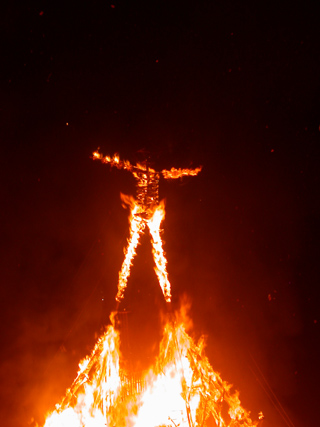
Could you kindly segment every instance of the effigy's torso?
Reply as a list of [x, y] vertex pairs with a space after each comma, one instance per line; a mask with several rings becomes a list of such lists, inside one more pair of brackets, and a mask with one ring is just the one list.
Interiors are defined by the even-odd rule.
[[137, 194], [136, 195], [140, 210], [137, 214], [142, 218], [147, 220], [151, 218], [153, 214], [155, 208], [159, 202], [159, 184], [160, 174], [152, 169], [146, 167], [144, 170], [140, 168], [136, 168], [133, 172], [133, 174], [137, 182], [136, 183]]

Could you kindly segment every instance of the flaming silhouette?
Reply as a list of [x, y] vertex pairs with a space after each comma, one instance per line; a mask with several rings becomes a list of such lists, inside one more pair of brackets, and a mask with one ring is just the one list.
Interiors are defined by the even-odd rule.
[[[211, 423], [218, 427], [251, 427], [258, 426], [259, 422], [252, 422], [249, 413], [241, 405], [237, 392], [232, 392], [232, 386], [223, 381], [218, 373], [214, 372], [204, 352], [204, 340], [195, 343], [186, 331], [187, 321], [182, 309], [181, 313], [168, 316], [164, 329], [158, 357], [153, 367], [142, 377], [133, 381], [129, 374], [121, 369], [120, 334], [116, 327], [116, 311], [110, 315], [111, 324], [97, 342], [91, 354], [80, 362], [77, 376], [61, 402], [46, 419], [45, 427], [178, 427], [204, 427]], [[122, 200], [130, 206], [130, 233], [123, 263], [119, 275], [118, 289], [116, 299], [118, 303], [123, 298], [136, 248], [143, 232], [148, 227], [151, 235], [155, 270], [166, 302], [171, 302], [171, 288], [166, 269], [167, 262], [163, 251], [160, 226], [165, 214], [163, 203], [158, 201], [159, 178], [172, 179], [196, 175], [201, 171], [201, 167], [194, 169], [174, 169], [158, 172], [150, 168], [147, 163], [132, 165], [127, 161], [121, 161], [118, 155], [111, 157], [104, 157], [98, 152], [93, 152], [93, 158], [121, 169], [125, 169], [133, 173], [137, 183], [137, 199], [122, 195]]]
[[179, 169], [163, 170], [160, 172], [153, 170], [146, 162], [133, 165], [127, 160], [122, 161], [116, 153], [113, 157], [108, 156], [104, 156], [98, 152], [93, 152], [93, 159], [98, 159], [119, 169], [124, 169], [130, 171], [136, 179], [137, 195], [137, 199], [122, 195], [122, 200], [131, 208], [130, 217], [130, 235], [127, 248], [125, 250], [125, 257], [119, 274], [118, 291], [115, 299], [120, 302], [123, 297], [133, 260], [139, 240], [146, 227], [148, 227], [152, 238], [153, 257], [156, 265], [155, 269], [164, 297], [167, 302], [171, 302], [171, 288], [166, 267], [167, 261], [164, 254], [160, 232], [160, 226], [165, 214], [164, 205], [163, 201], [159, 203], [159, 180], [161, 175], [166, 179], [176, 179], [185, 176], [195, 176], [201, 171], [201, 167], [194, 169]]

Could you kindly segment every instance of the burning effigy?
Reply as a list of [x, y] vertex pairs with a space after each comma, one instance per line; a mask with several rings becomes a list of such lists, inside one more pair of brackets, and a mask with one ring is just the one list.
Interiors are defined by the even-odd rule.
[[117, 154], [112, 157], [108, 156], [104, 156], [98, 152], [93, 152], [93, 159], [98, 159], [105, 163], [109, 163], [111, 166], [130, 171], [136, 180], [137, 196], [135, 200], [133, 197], [121, 195], [123, 202], [130, 207], [130, 235], [125, 253], [125, 257], [119, 274], [118, 289], [116, 299], [119, 303], [123, 297], [124, 291], [127, 285], [127, 281], [130, 274], [130, 269], [139, 240], [146, 227], [149, 229], [152, 240], [153, 257], [155, 262], [155, 271], [159, 281], [166, 303], [171, 301], [171, 288], [166, 267], [167, 262], [164, 255], [160, 233], [160, 226], [165, 214], [164, 203], [159, 201], [159, 180], [161, 175], [166, 179], [176, 179], [185, 176], [195, 176], [201, 171], [201, 167], [194, 169], [179, 169], [163, 170], [159, 172], [150, 167], [147, 162], [132, 165], [129, 161], [122, 161]]
[[[117, 311], [110, 314], [111, 323], [104, 334], [99, 338], [91, 354], [80, 362], [78, 374], [62, 400], [47, 418], [44, 427], [191, 427], [219, 426], [224, 427], [258, 426], [259, 422], [252, 421], [249, 413], [241, 405], [238, 393], [214, 371], [204, 353], [204, 340], [200, 339], [197, 343], [188, 335], [185, 317], [178, 313], [173, 314], [169, 309], [165, 322], [158, 356], [153, 366], [137, 378], [123, 368], [121, 362], [120, 346], [121, 334], [117, 326]], [[137, 198], [121, 195], [123, 202], [130, 207], [130, 233], [124, 259], [119, 273], [118, 288], [116, 298], [117, 304], [123, 299], [132, 263], [141, 236], [148, 227], [150, 233], [156, 274], [166, 302], [170, 306], [171, 296], [171, 288], [166, 267], [167, 263], [163, 249], [161, 234], [161, 223], [165, 215], [164, 203], [159, 200], [158, 190], [160, 178], [173, 179], [196, 175], [201, 171], [201, 167], [193, 169], [176, 169], [157, 171], [151, 168], [146, 162], [133, 165], [128, 161], [120, 160], [118, 155], [111, 157], [94, 152], [93, 159], [97, 159], [112, 166], [131, 172], [136, 180]]]

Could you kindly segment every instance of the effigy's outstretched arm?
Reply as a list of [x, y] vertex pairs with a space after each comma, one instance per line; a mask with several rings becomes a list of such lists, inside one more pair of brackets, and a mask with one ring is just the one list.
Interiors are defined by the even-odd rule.
[[139, 217], [134, 215], [134, 212], [131, 212], [130, 231], [130, 235], [128, 240], [128, 244], [125, 250], [125, 258], [122, 264], [119, 274], [118, 289], [116, 297], [116, 301], [120, 302], [123, 297], [124, 293], [127, 286], [127, 281], [130, 274], [130, 270], [132, 263], [134, 257], [136, 253], [136, 249], [139, 242], [140, 237], [145, 227], [145, 222]]
[[199, 167], [194, 169], [184, 169], [178, 168], [180, 169], [172, 168], [169, 170], [162, 170], [161, 172], [164, 178], [167, 179], [175, 179], [180, 178], [184, 176], [196, 176], [202, 170], [202, 166]]
[[101, 160], [102, 163], [110, 164], [113, 167], [115, 167], [119, 169], [125, 169], [131, 171], [133, 170], [133, 167], [128, 160], [120, 160], [120, 158], [118, 154], [114, 154], [113, 157], [107, 156], [103, 156], [99, 151], [95, 151], [94, 153], [93, 151], [93, 160]]

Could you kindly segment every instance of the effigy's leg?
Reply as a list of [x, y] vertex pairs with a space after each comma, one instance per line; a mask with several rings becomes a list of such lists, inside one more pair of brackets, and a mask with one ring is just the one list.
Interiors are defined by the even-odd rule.
[[136, 253], [136, 248], [139, 242], [139, 239], [145, 227], [145, 223], [140, 217], [132, 215], [130, 222], [130, 235], [128, 240], [128, 244], [124, 252], [125, 256], [121, 269], [119, 273], [118, 289], [116, 299], [119, 303], [123, 296], [124, 292], [127, 286], [127, 281], [130, 274], [130, 270], [132, 263], [134, 257]]
[[148, 225], [152, 239], [153, 255], [156, 266], [155, 267], [155, 271], [159, 281], [166, 302], [171, 302], [171, 286], [168, 278], [168, 274], [166, 268], [167, 261], [164, 254], [160, 232], [160, 226], [161, 222], [164, 217], [164, 209], [161, 204], [154, 212], [152, 218], [148, 221]]

